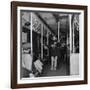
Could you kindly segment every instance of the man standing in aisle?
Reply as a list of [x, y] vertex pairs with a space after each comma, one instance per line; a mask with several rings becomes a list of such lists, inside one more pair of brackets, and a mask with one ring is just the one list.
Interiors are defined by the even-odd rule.
[[51, 45], [51, 70], [56, 70], [57, 66], [57, 57], [58, 59], [57, 53], [57, 49], [56, 42], [53, 42], [55, 43]]

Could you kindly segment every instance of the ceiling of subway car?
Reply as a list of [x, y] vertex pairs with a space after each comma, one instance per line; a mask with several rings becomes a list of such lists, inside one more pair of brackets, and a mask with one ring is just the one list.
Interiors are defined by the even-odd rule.
[[65, 32], [66, 34], [69, 27], [69, 19], [68, 21], [69, 17], [68, 19], [68, 14], [56, 13], [46, 13], [42, 12], [44, 13], [41, 12], [37, 14], [41, 15], [40, 16], [44, 21], [45, 22], [47, 23], [52, 30], [54, 33], [55, 31], [56, 36], [58, 33], [58, 21], [60, 21], [60, 25], [59, 23], [60, 29], [59, 27], [60, 33], [61, 33], [65, 34]]
[[[68, 14], [62, 13], [56, 13], [52, 12], [54, 13], [48, 12], [37, 12], [39, 13], [35, 13], [38, 17], [39, 15], [39, 19], [40, 17], [43, 21], [44, 22], [49, 26], [51, 31], [55, 33], [57, 36], [58, 34], [58, 21], [60, 21], [59, 27], [60, 26], [59, 30], [61, 34], [66, 34], [69, 28], [69, 19], [68, 21], [69, 17], [68, 19]], [[24, 27], [25, 23], [25, 22], [29, 22], [30, 20], [30, 13], [32, 12], [22, 12], [22, 24]]]

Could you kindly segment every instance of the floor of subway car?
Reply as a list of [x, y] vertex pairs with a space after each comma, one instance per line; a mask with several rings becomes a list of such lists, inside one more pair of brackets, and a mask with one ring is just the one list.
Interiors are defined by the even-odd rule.
[[69, 70], [67, 70], [68, 64], [67, 63], [59, 60], [58, 61], [57, 69], [55, 70], [51, 70], [51, 67], [50, 62], [46, 62], [43, 68], [43, 72], [41, 76], [43, 77], [48, 76], [46, 77], [51, 76], [64, 76], [68, 75], [67, 71]]

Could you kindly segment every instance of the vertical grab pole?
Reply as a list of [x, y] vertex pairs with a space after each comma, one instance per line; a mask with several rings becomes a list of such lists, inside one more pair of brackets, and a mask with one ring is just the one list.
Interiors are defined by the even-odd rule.
[[41, 26], [41, 59], [43, 59], [43, 23]]
[[58, 21], [58, 42], [60, 39], [60, 35], [59, 37], [60, 33], [60, 21]]
[[70, 53], [71, 55], [72, 47], [72, 33], [71, 22], [71, 15], [69, 15], [69, 24], [70, 36], [69, 40], [70, 44]]
[[70, 62], [68, 59], [68, 62], [70, 65], [68, 69], [68, 74], [71, 74], [71, 67], [72, 63], [71, 65], [71, 59], [72, 47], [72, 30], [71, 23], [71, 19], [72, 17], [70, 13], [69, 15], [69, 31], [70, 29], [69, 33], [70, 35], [69, 36], [68, 45], [70, 42], [70, 53], [69, 51], [70, 55], [70, 58], [69, 56]]
[[[32, 36], [32, 13], [31, 11], [30, 20], [30, 24], [31, 22], [30, 29], [30, 39], [31, 43], [30, 41], [31, 47], [31, 52], [32, 62], [33, 60], [33, 47], [32, 43], [33, 45]], [[31, 69], [32, 71], [32, 68]]]
[[75, 51], [74, 40], [74, 19], [73, 21], [73, 35], [72, 33], [73, 37], [73, 54]]
[[[32, 43], [33, 45], [32, 36], [32, 11], [31, 14], [31, 32], [29, 33], [31, 33], [30, 37], [31, 41], [31, 55], [33, 56], [33, 47]], [[32, 58], [33, 58], [34, 57], [32, 57]]]
[[48, 35], [48, 30], [47, 33], [47, 46], [48, 44], [48, 38], [49, 40]]
[[[49, 34], [47, 29], [47, 46], [49, 43]], [[49, 55], [49, 50], [48, 48], [47, 55]]]

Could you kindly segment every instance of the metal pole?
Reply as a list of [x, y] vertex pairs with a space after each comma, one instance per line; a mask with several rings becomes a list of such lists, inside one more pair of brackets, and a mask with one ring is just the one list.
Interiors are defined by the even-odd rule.
[[[30, 44], [32, 45], [30, 45], [31, 49], [31, 53], [32, 59], [33, 61], [33, 47], [32, 43], [33, 45], [32, 36], [32, 11], [30, 16], [29, 14], [29, 19], [31, 24], [30, 27], [30, 42], [31, 40]], [[32, 71], [32, 68], [31, 69]]]
[[41, 59], [43, 59], [43, 23], [41, 26]]
[[59, 34], [60, 36], [60, 21], [58, 21], [58, 42], [60, 38]]
[[69, 40], [70, 44], [70, 54], [72, 50], [72, 33], [71, 22], [71, 15], [69, 15], [69, 24], [70, 36]]
[[74, 40], [74, 20], [73, 23], [73, 54], [75, 51]]
[[48, 44], [48, 38], [49, 40], [48, 35], [48, 30], [47, 33], [47, 46]]

